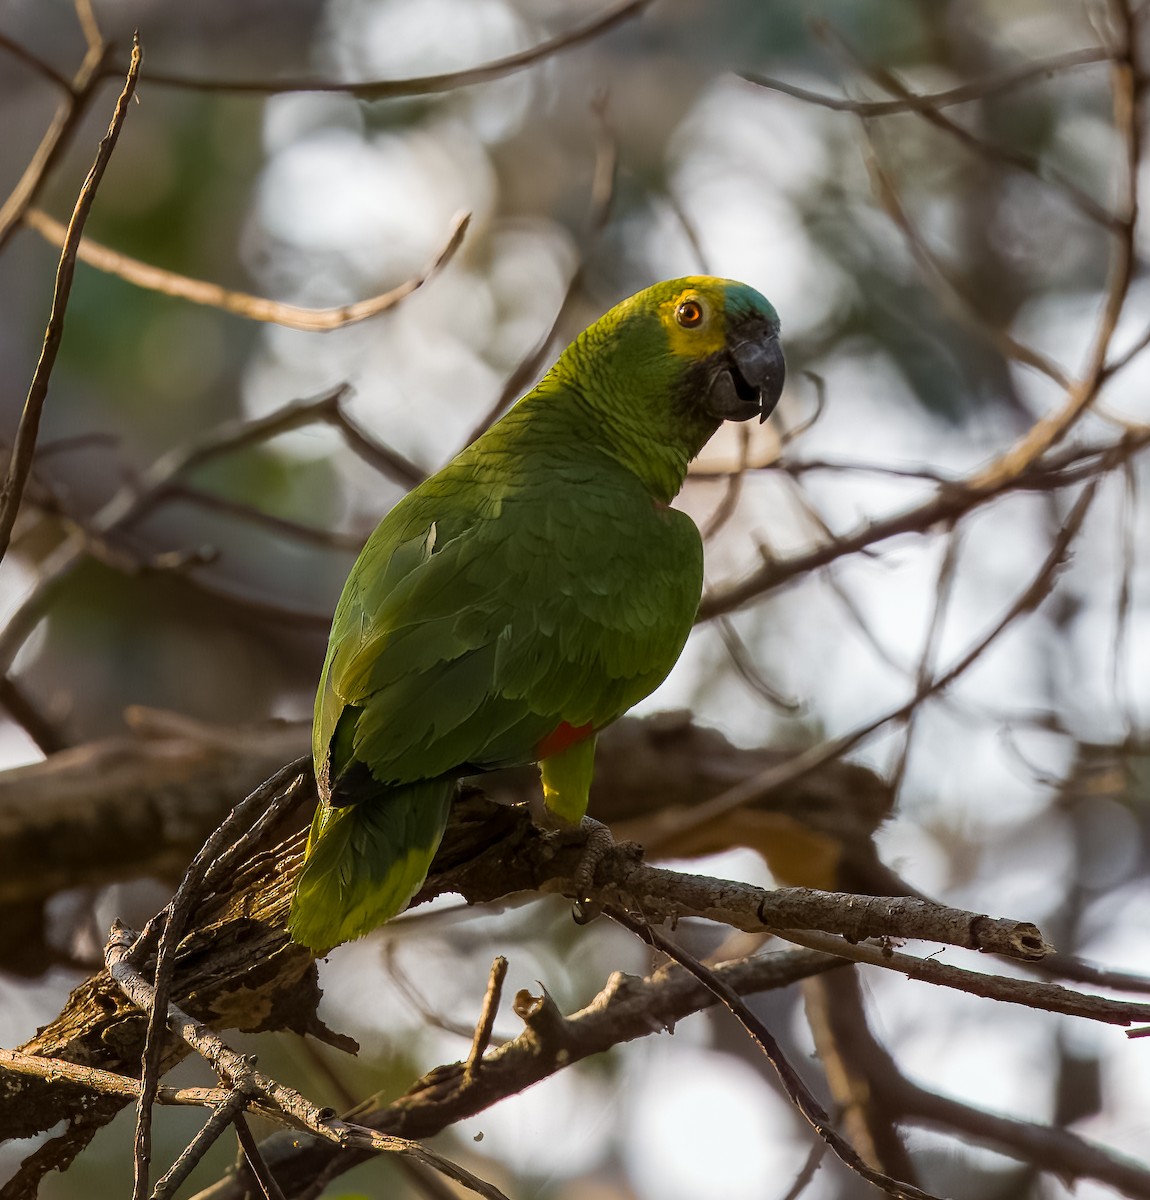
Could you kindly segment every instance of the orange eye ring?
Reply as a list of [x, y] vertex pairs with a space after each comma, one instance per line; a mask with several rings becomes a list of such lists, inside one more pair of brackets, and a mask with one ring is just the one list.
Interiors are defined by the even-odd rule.
[[675, 313], [677, 322], [684, 328], [690, 329], [695, 328], [702, 324], [705, 313], [702, 305], [697, 299], [687, 299], [678, 305]]

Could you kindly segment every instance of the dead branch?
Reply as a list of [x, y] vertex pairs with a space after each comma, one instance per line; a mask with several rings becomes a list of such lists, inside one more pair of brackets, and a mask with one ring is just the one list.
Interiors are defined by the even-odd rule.
[[[490, 1200], [508, 1200], [502, 1193], [445, 1158], [407, 1139], [387, 1136], [336, 1119], [294, 1090], [256, 1070], [248, 1058], [235, 1052], [205, 1026], [172, 1002], [167, 1008], [167, 1025], [211, 1064], [219, 1076], [247, 1099], [259, 1095], [264, 1105], [293, 1128], [305, 1130], [328, 1141], [340, 1149], [369, 1149], [375, 1152], [404, 1154], [439, 1170]], [[138, 936], [121, 925], [115, 925], [106, 949], [107, 968], [112, 979], [139, 1008], [150, 1012], [156, 998], [155, 990], [129, 964], [129, 954]], [[142, 1085], [140, 1096], [146, 1096]]]
[[862, 1158], [853, 1146], [834, 1129], [828, 1116], [799, 1075], [784, 1056], [775, 1038], [739, 995], [711, 970], [644, 921], [634, 919], [623, 913], [609, 910], [609, 915], [649, 944], [661, 951], [699, 981], [738, 1021], [766, 1057], [779, 1079], [785, 1094], [793, 1106], [844, 1165], [871, 1184], [897, 1200], [935, 1200], [929, 1194], [908, 1183], [891, 1177]]
[[71, 290], [80, 239], [100, 183], [115, 147], [135, 89], [141, 63], [141, 51], [136, 42], [125, 83], [116, 103], [109, 126], [99, 145], [95, 160], [82, 185], [62, 242], [50, 313], [40, 355], [13, 441], [7, 474], [0, 497], [0, 560], [6, 554], [31, 468], [42, 413], [54, 364], [62, 341], [65, 315]]
[[[715, 1004], [715, 998], [686, 972], [676, 965], [663, 967], [644, 979], [615, 972], [588, 1006], [565, 1017], [549, 996], [521, 995], [517, 1010], [526, 1026], [519, 1036], [487, 1053], [469, 1082], [465, 1063], [445, 1064], [428, 1073], [397, 1100], [371, 1096], [346, 1116], [374, 1129], [418, 1139], [427, 1137], [579, 1061], [623, 1043], [671, 1029], [680, 1019]], [[334, 1153], [319, 1141], [274, 1135], [262, 1143], [264, 1155], [292, 1197], [300, 1194], [321, 1171], [330, 1179], [363, 1161], [361, 1153]], [[716, 976], [742, 996], [777, 989], [835, 965], [827, 956], [787, 953], [752, 958], [716, 968]], [[194, 1200], [242, 1200], [241, 1182], [232, 1175], [200, 1193]]]
[[[325, 332], [359, 322], [389, 310], [433, 278], [454, 255], [461, 244], [471, 218], [465, 214], [456, 219], [447, 239], [426, 271], [381, 294], [354, 303], [319, 309], [309, 309], [240, 292], [164, 269], [111, 249], [88, 238], [82, 238], [75, 253], [85, 263], [144, 289], [237, 315], [253, 321], [277, 324], [289, 328], [310, 332]], [[43, 211], [32, 208], [24, 214], [23, 221], [52, 245], [63, 246], [67, 231], [64, 226]]]

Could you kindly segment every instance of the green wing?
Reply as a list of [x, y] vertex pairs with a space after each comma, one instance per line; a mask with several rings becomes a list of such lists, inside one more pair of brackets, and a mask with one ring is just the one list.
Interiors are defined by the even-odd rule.
[[679, 655], [693, 619], [701, 589], [702, 551], [697, 531], [685, 515], [657, 507], [630, 474], [598, 468], [584, 481], [544, 476], [528, 486], [475, 481], [450, 468], [397, 506], [365, 549], [341, 600], [317, 706], [316, 767], [329, 772], [333, 788], [355, 760], [379, 783], [400, 784], [536, 760], [536, 747], [559, 725], [604, 727], [659, 684]]

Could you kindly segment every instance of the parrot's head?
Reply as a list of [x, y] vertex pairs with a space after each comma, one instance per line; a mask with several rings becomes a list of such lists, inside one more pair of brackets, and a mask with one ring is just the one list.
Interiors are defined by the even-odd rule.
[[785, 360], [779, 340], [780, 321], [773, 307], [756, 289], [734, 281], [708, 277], [689, 277], [660, 283], [635, 297], [636, 302], [649, 295], [672, 359], [682, 373], [677, 394], [687, 408], [719, 422], [727, 420], [744, 421], [756, 416], [764, 422], [779, 402], [785, 377]]
[[597, 411], [612, 453], [629, 464], [661, 493], [673, 495], [680, 486], [689, 462], [724, 421], [766, 420], [779, 401], [785, 377], [785, 361], [779, 339], [780, 320], [771, 304], [757, 290], [736, 281], [695, 275], [661, 282], [623, 301], [582, 334], [557, 365], [557, 370], [578, 386]]

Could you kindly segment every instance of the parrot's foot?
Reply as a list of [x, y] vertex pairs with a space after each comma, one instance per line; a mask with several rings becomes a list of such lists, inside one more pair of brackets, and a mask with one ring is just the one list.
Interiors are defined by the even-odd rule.
[[572, 915], [577, 924], [587, 924], [600, 914], [601, 906], [591, 896], [595, 883], [595, 875], [601, 864], [609, 857], [619, 854], [634, 862], [641, 858], [643, 851], [641, 846], [633, 842], [616, 843], [610, 829], [602, 823], [590, 817], [583, 817], [579, 830], [587, 836], [581, 857], [573, 876], [575, 895]]

